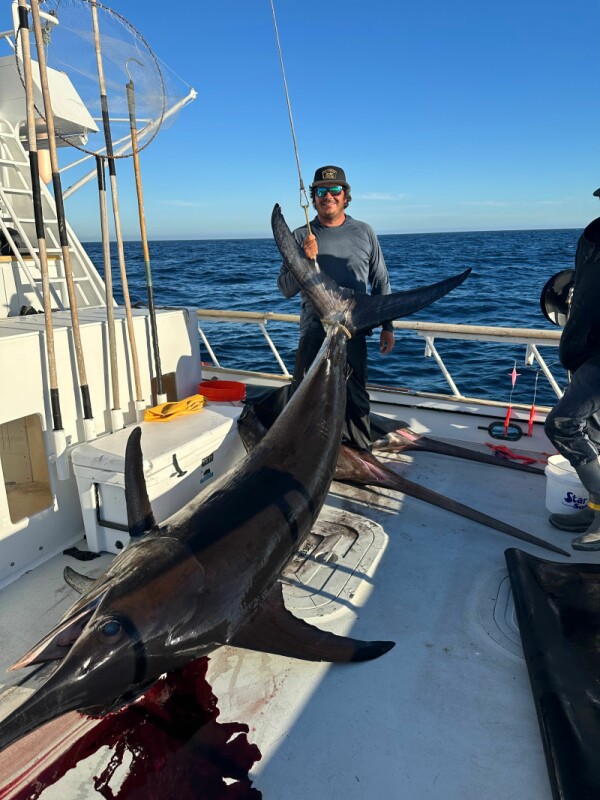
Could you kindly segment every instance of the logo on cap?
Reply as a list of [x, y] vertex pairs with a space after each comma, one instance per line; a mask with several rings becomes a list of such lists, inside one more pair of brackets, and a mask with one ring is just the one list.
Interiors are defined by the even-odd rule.
[[337, 170], [336, 170], [332, 168], [328, 168], [322, 171], [322, 179], [325, 180], [336, 180], [337, 176]]

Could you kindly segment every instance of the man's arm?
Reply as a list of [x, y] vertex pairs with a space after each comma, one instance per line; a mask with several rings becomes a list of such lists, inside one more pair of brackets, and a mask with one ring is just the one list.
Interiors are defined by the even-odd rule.
[[277, 279], [277, 283], [280, 290], [284, 297], [290, 298], [296, 295], [300, 290], [300, 286], [294, 277], [288, 269], [286, 263], [283, 262]]
[[[370, 229], [371, 234], [372, 246], [369, 269], [369, 277], [372, 295], [386, 295], [391, 293], [391, 286], [388, 272], [380, 245], [374, 231]], [[382, 323], [382, 329], [380, 337], [380, 353], [385, 354], [390, 353], [393, 349], [395, 341], [394, 339], [393, 326], [391, 321], [386, 321]]]

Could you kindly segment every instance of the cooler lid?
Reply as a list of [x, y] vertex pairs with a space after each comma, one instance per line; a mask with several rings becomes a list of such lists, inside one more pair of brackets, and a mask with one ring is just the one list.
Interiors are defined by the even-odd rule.
[[[203, 407], [198, 413], [165, 422], [142, 422], [138, 424], [142, 431], [141, 442], [145, 474], [155, 472], [163, 466], [172, 462], [173, 453], [177, 453], [178, 458], [200, 450], [215, 450], [236, 424], [244, 406], [217, 405]], [[132, 425], [124, 429], [85, 443], [73, 448], [71, 455], [74, 471], [77, 472], [77, 467], [85, 467], [119, 473], [124, 473], [125, 450], [128, 439], [136, 425]]]

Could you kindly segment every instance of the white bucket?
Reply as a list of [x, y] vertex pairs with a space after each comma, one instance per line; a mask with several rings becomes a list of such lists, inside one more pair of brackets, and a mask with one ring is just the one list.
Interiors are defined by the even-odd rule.
[[545, 472], [547, 481], [546, 486], [546, 509], [552, 513], [564, 513], [575, 512], [585, 507], [588, 500], [588, 493], [581, 483], [574, 469], [566, 459], [559, 454], [549, 457]]

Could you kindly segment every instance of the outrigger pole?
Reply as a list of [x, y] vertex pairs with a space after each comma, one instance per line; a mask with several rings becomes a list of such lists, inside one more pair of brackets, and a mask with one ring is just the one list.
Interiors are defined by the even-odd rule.
[[19, 37], [21, 42], [26, 102], [27, 128], [34, 217], [37, 238], [42, 282], [43, 308], [44, 312], [48, 366], [55, 455], [58, 477], [62, 480], [69, 479], [69, 469], [66, 453], [66, 437], [63, 427], [57, 376], [54, 335], [51, 302], [51, 293], [42, 207], [36, 131], [28, 15], [26, 0], [18, 0], [19, 20]]
[[130, 75], [130, 79], [126, 86], [130, 125], [132, 153], [136, 186], [141, 237], [145, 269], [145, 273], [148, 296], [148, 306], [154, 355], [156, 382], [156, 405], [166, 402], [167, 398], [163, 391], [162, 378], [162, 372], [159, 348], [150, 258], [147, 235], [139, 158], [135, 108], [135, 87]]
[[138, 419], [142, 419], [145, 405], [142, 395], [137, 348], [133, 326], [133, 319], [127, 279], [120, 219], [116, 178], [116, 171], [105, 82], [101, 48], [96, 0], [91, 0], [92, 22], [100, 91], [100, 96], [104, 134], [106, 149], [106, 156], [108, 160], [115, 231], [123, 294], [126, 311], [127, 326], [130, 345], [136, 395], [136, 410]]
[[55, 202], [59, 235], [69, 301], [75, 351], [83, 409], [84, 423], [84, 438], [88, 441], [94, 439], [96, 435], [81, 339], [76, 295], [72, 269], [63, 199], [56, 144], [54, 120], [49, 89], [46, 60], [39, 9], [39, 0], [30, 0], [31, 9], [38, 59], [47, 130]]

